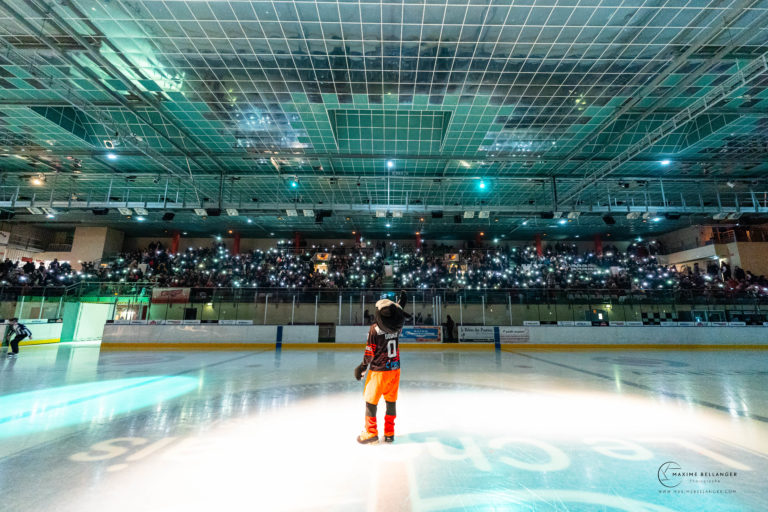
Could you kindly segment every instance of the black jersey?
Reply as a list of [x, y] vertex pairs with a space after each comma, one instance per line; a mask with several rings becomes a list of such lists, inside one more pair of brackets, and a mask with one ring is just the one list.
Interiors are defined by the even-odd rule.
[[374, 324], [370, 327], [363, 362], [367, 366], [370, 362], [370, 369], [374, 371], [388, 371], [395, 370], [400, 368], [399, 346], [399, 332], [390, 334], [383, 331]]

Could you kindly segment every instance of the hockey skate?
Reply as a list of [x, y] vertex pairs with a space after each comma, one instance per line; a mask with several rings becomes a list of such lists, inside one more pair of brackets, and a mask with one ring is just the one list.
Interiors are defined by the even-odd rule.
[[364, 430], [361, 434], [357, 436], [357, 442], [361, 444], [375, 444], [379, 442], [379, 438], [377, 434], [369, 432]]

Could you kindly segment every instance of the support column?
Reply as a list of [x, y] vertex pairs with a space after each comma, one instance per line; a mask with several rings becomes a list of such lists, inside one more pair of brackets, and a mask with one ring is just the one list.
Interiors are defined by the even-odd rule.
[[180, 240], [180, 234], [178, 231], [174, 233], [171, 244], [170, 252], [173, 254], [179, 253], [178, 252]]
[[540, 234], [536, 234], [535, 237], [535, 242], [536, 252], [538, 257], [542, 257], [543, 255], [542, 243], [541, 236]]
[[238, 255], [240, 252], [241, 235], [239, 232], [235, 232], [234, 234], [233, 249], [233, 255]]
[[359, 248], [360, 246], [361, 248], [362, 240], [362, 236], [361, 232], [357, 231], [354, 232], [355, 238], [355, 246]]
[[483, 239], [483, 232], [477, 232], [475, 236], [475, 246], [478, 248], [482, 247]]
[[416, 232], [415, 239], [415, 246], [417, 250], [420, 250], [422, 247], [422, 240], [420, 232]]
[[603, 248], [601, 236], [600, 234], [596, 234], [595, 236], [594, 234], [594, 247], [596, 256], [601, 257], [603, 256]]
[[299, 253], [301, 252], [301, 246], [300, 248], [301, 240], [301, 234], [298, 232], [294, 232], [293, 241], [294, 249], [294, 253], [298, 254]]

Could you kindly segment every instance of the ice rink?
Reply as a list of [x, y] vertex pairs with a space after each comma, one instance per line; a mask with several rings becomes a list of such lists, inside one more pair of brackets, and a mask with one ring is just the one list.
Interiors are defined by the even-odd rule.
[[409, 510], [556, 511], [758, 511], [768, 503], [768, 351], [526, 351], [515, 345], [481, 351], [442, 346], [439, 351], [401, 348], [403, 365], [395, 444], [362, 446], [354, 442], [363, 425], [362, 383], [353, 380], [352, 371], [362, 358], [362, 346], [352, 349], [164, 352], [102, 351], [98, 345], [23, 346], [19, 359], [0, 361], [0, 509], [5, 511], [154, 512], [318, 510], [369, 511]]

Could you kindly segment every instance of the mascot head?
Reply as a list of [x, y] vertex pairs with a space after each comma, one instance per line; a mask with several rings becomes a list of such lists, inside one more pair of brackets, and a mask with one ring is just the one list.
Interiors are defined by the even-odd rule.
[[388, 299], [383, 299], [376, 302], [374, 316], [376, 325], [383, 331], [390, 334], [398, 332], [403, 326], [405, 319], [405, 314], [400, 304], [394, 302]]

